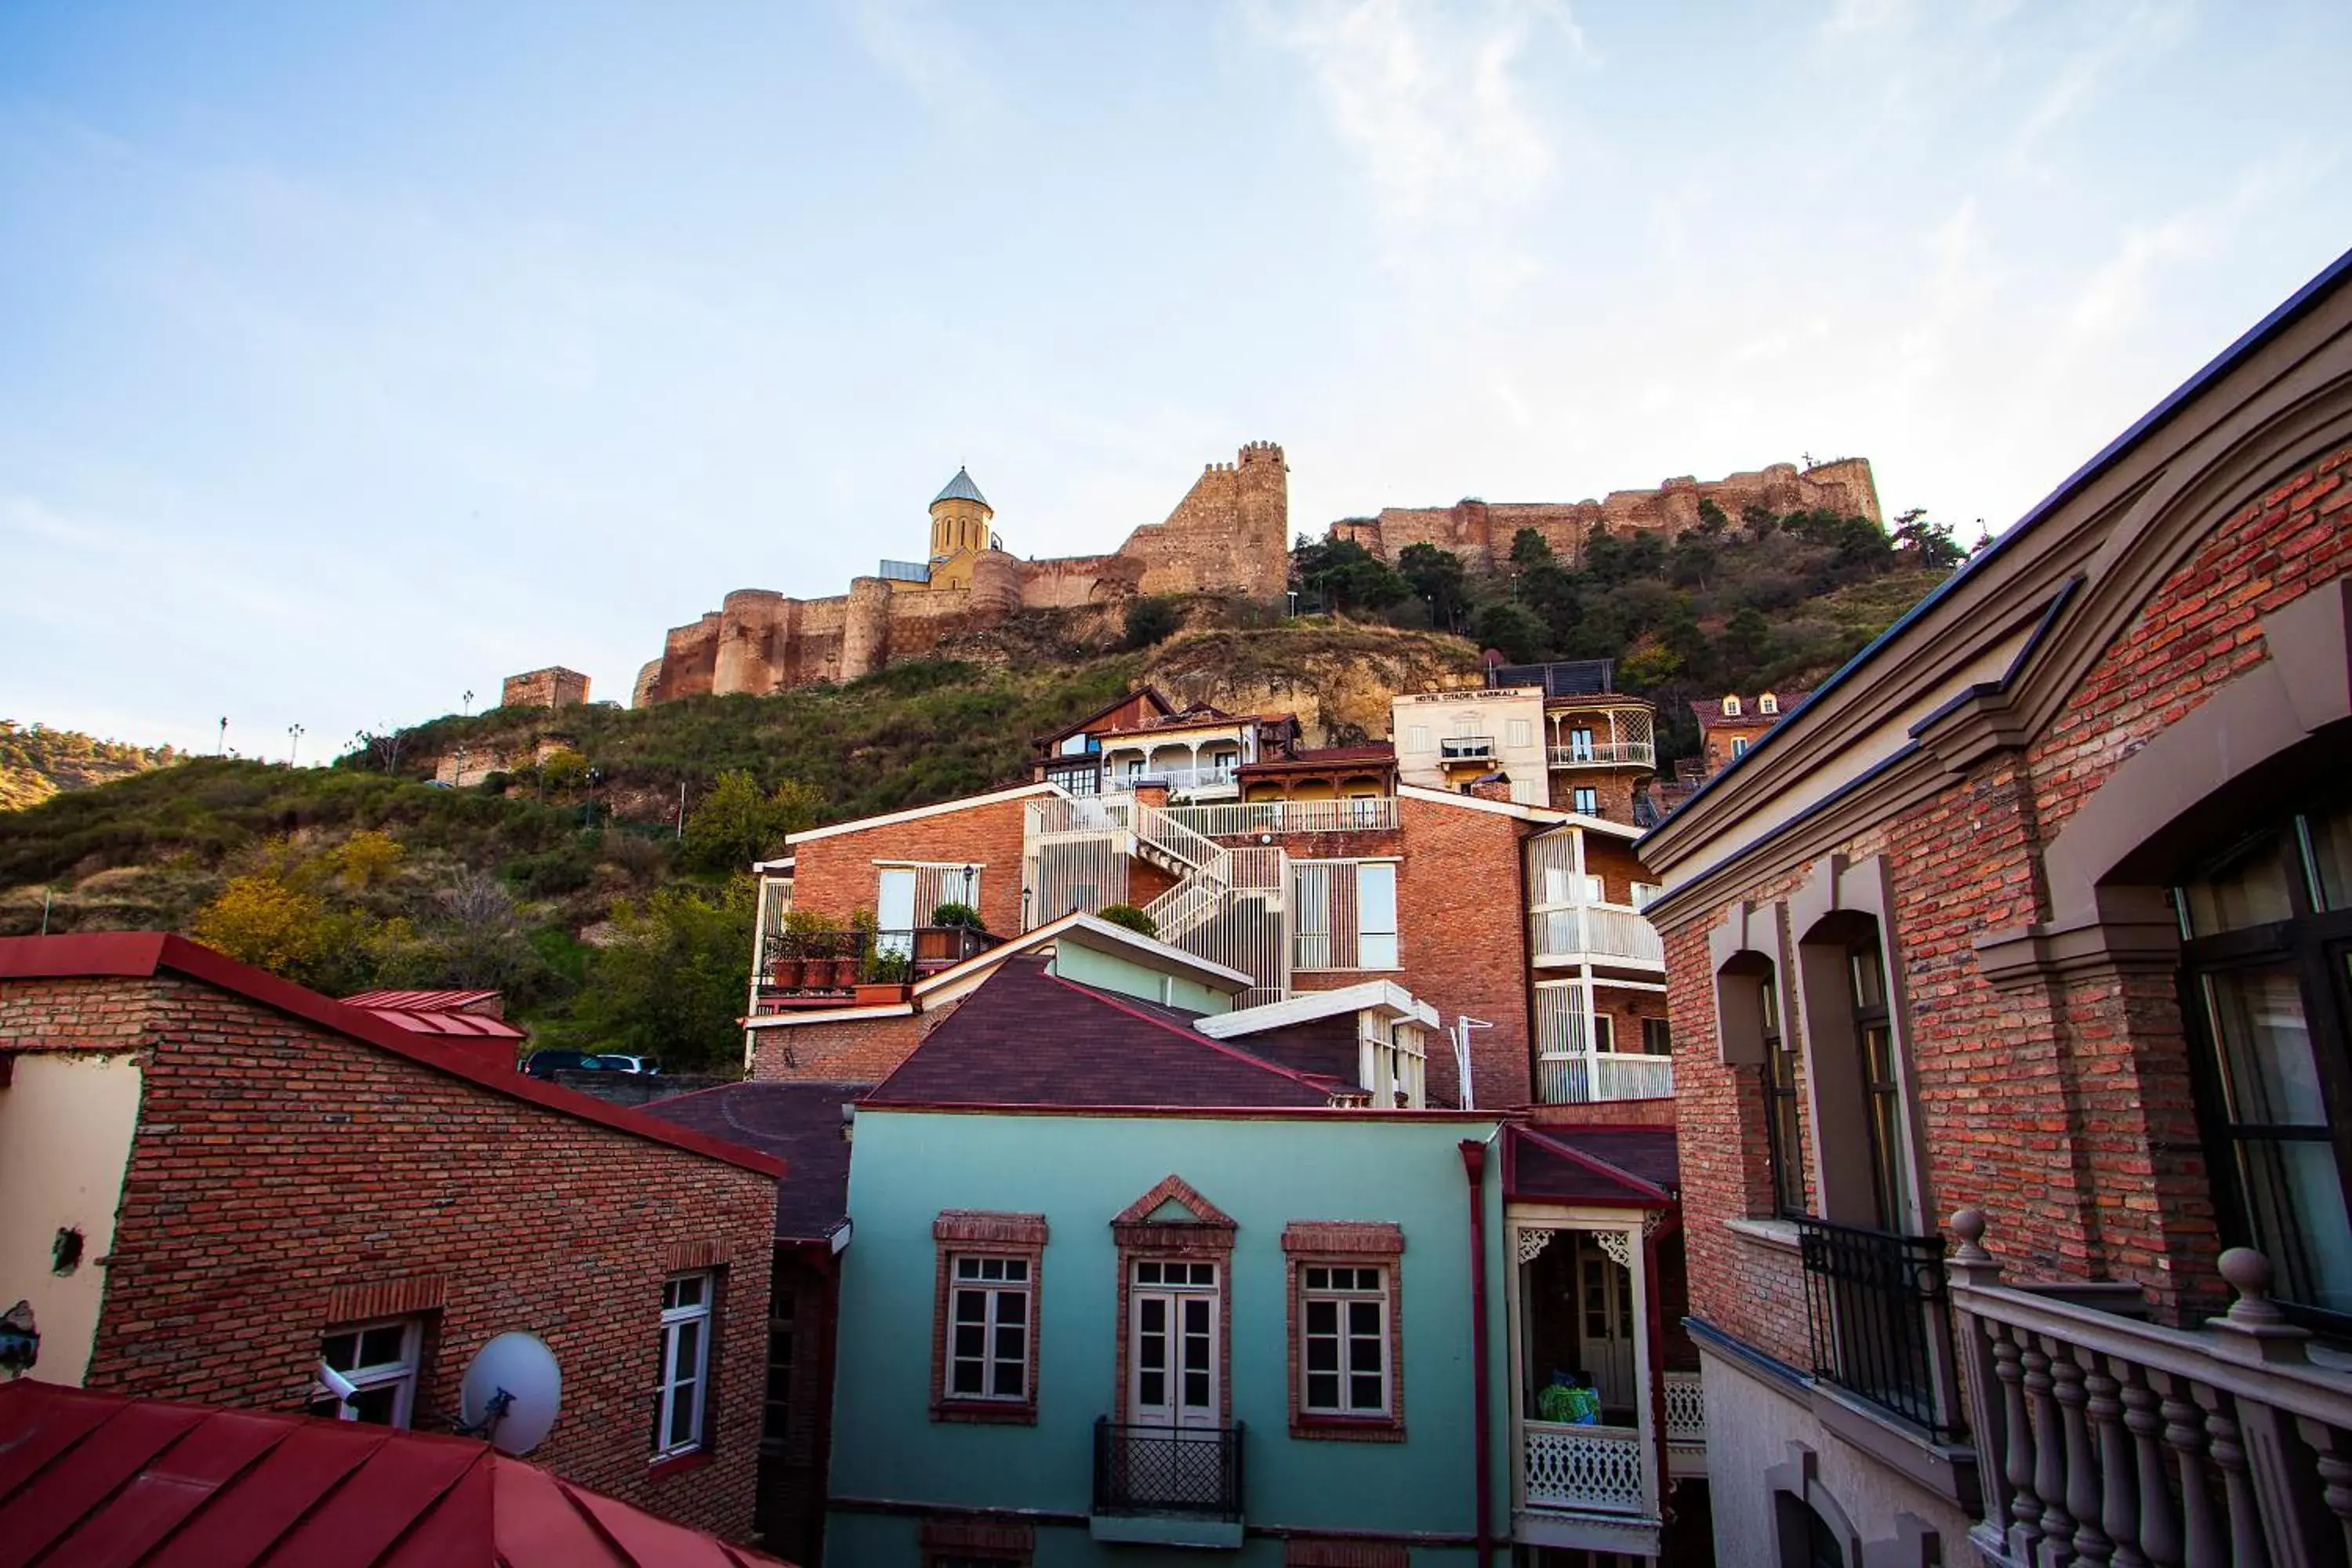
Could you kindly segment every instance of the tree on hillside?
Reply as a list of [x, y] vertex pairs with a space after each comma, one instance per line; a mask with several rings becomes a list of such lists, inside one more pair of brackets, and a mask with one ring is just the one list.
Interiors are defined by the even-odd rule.
[[692, 868], [713, 871], [738, 871], [782, 849], [785, 836], [813, 825], [823, 796], [813, 787], [787, 778], [773, 793], [763, 795], [750, 772], [738, 770], [723, 773], [689, 815], [685, 832], [682, 862]]
[[320, 900], [274, 875], [264, 873], [233, 878], [219, 896], [197, 913], [190, 931], [194, 940], [237, 961], [307, 984], [317, 977], [335, 936], [328, 908]]
[[1336, 614], [1379, 610], [1405, 600], [1413, 590], [1401, 574], [1353, 540], [1301, 541], [1292, 552], [1292, 587], [1303, 595], [1311, 595], [1324, 610]]
[[1433, 626], [1444, 629], [1457, 629], [1468, 605], [1465, 567], [1459, 556], [1429, 543], [1416, 543], [1406, 546], [1400, 553], [1398, 569], [1415, 594], [1429, 604]]
[[1513, 663], [1534, 662], [1545, 657], [1547, 631], [1543, 622], [1528, 606], [1508, 601], [1488, 605], [1479, 613], [1474, 624], [1474, 636], [1483, 647], [1496, 649]]
[[1508, 558], [1514, 566], [1524, 572], [1555, 563], [1556, 555], [1546, 537], [1534, 527], [1522, 527], [1515, 532]]
[[1957, 543], [1952, 524], [1929, 521], [1924, 509], [1914, 508], [1898, 515], [1891, 537], [1895, 549], [1915, 552], [1922, 567], [1936, 570], [1948, 570], [1961, 564], [1968, 553]]
[[740, 1026], [756, 907], [756, 888], [749, 876], [737, 876], [722, 888], [706, 890], [679, 885], [659, 889], [640, 902], [625, 901], [614, 908], [615, 940], [590, 958], [584, 985], [562, 1017], [543, 1033], [572, 1048], [656, 1056], [671, 1070], [740, 1069], [742, 1032]]
[[1164, 641], [1181, 628], [1183, 620], [1175, 601], [1164, 595], [1136, 597], [1129, 602], [1124, 616], [1125, 647], [1131, 650], [1139, 650]]

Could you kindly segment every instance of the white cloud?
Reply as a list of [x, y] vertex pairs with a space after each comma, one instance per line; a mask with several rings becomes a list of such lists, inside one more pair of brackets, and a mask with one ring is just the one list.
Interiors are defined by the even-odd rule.
[[2088, 38], [2083, 46], [2062, 57], [2011, 140], [2009, 156], [2012, 169], [2030, 173], [2035, 153], [2051, 134], [2094, 102], [2105, 88], [2108, 77], [2134, 57], [2171, 48], [2186, 36], [2191, 8], [2189, 0], [2164, 0], [2114, 9], [2100, 8], [2084, 19]]
[[1479, 215], [1501, 218], [1520, 210], [1544, 192], [1559, 160], [1550, 132], [1532, 109], [1517, 75], [1528, 51], [1541, 40], [1555, 38], [1589, 58], [1583, 35], [1566, 6], [1554, 0], [1498, 0], [1466, 16], [1411, 0], [1313, 0], [1295, 8], [1258, 7], [1252, 15], [1261, 31], [1303, 60], [1333, 130], [1360, 162], [1381, 219], [1394, 230], [1415, 230], [1441, 221]]

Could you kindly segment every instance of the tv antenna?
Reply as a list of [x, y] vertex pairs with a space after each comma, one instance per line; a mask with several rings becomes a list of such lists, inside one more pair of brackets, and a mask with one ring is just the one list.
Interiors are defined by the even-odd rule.
[[526, 1456], [544, 1441], [559, 1413], [562, 1377], [553, 1353], [541, 1338], [528, 1332], [508, 1332], [494, 1337], [477, 1352], [464, 1375], [460, 1387], [458, 1435], [481, 1437], [503, 1453]]
[[1461, 1109], [1466, 1110], [1475, 1109], [1473, 1103], [1470, 1035], [1473, 1029], [1496, 1027], [1492, 1022], [1474, 1018], [1466, 1015], [1458, 1015], [1452, 1036], [1456, 1065]]

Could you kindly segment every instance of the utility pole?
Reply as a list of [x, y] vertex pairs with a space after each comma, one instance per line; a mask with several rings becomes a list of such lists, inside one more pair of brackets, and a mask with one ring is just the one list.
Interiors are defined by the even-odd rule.
[[219, 731], [219, 737], [216, 746], [216, 756], [226, 756], [226, 731], [229, 720], [225, 716], [218, 720]]
[[677, 811], [677, 837], [682, 842], [687, 806], [687, 783], [682, 779], [679, 787], [679, 800]]
[[462, 700], [464, 716], [470, 717], [470, 705], [476, 693], [470, 689], [464, 690]]

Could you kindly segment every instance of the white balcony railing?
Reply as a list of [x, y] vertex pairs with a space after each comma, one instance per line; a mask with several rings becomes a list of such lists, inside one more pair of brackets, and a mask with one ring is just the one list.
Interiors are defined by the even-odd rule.
[[1582, 1104], [1672, 1097], [1675, 1089], [1671, 1057], [1635, 1054], [1543, 1052], [1538, 1058], [1538, 1099], [1544, 1104]]
[[1964, 1209], [1951, 1226], [1960, 1243], [1947, 1262], [1985, 1501], [1971, 1540], [1988, 1564], [2150, 1563], [2191, 1568], [2341, 1563], [2352, 1531], [2352, 1375], [2305, 1352], [2309, 1337], [2268, 1300], [2273, 1267], [2261, 1254], [2240, 1248], [2222, 1254], [2220, 1269], [2240, 1299], [2202, 1332], [2152, 1325], [2034, 1289], [2000, 1287], [1999, 1266], [1981, 1246], [1985, 1215]]
[[1653, 742], [1601, 742], [1582, 746], [1555, 746], [1549, 749], [1549, 765], [1554, 768], [1594, 767], [1636, 765], [1654, 768], [1655, 764], [1655, 748]]
[[1274, 801], [1170, 807], [1165, 814], [1208, 837], [1244, 837], [1264, 834], [1393, 830], [1397, 825], [1397, 804], [1394, 796], [1372, 796], [1325, 801]]
[[1701, 1375], [1695, 1372], [1669, 1370], [1664, 1373], [1669, 1468], [1670, 1477], [1677, 1479], [1706, 1475], [1706, 1421]]
[[1589, 904], [1535, 910], [1529, 917], [1531, 951], [1535, 963], [1616, 961], [1664, 968], [1663, 941], [1647, 919], [1629, 908]]
[[1224, 789], [1237, 787], [1235, 765], [1202, 765], [1147, 766], [1139, 773], [1119, 773], [1116, 777], [1107, 775], [1102, 785], [1106, 792], [1128, 793], [1141, 785], [1163, 785], [1172, 790]]
[[1439, 761], [1443, 763], [1490, 761], [1497, 754], [1496, 742], [1490, 736], [1454, 736], [1439, 738]]
[[1642, 1432], [1636, 1427], [1523, 1422], [1522, 1491], [1529, 1508], [1644, 1515], [1654, 1514], [1648, 1495]]

